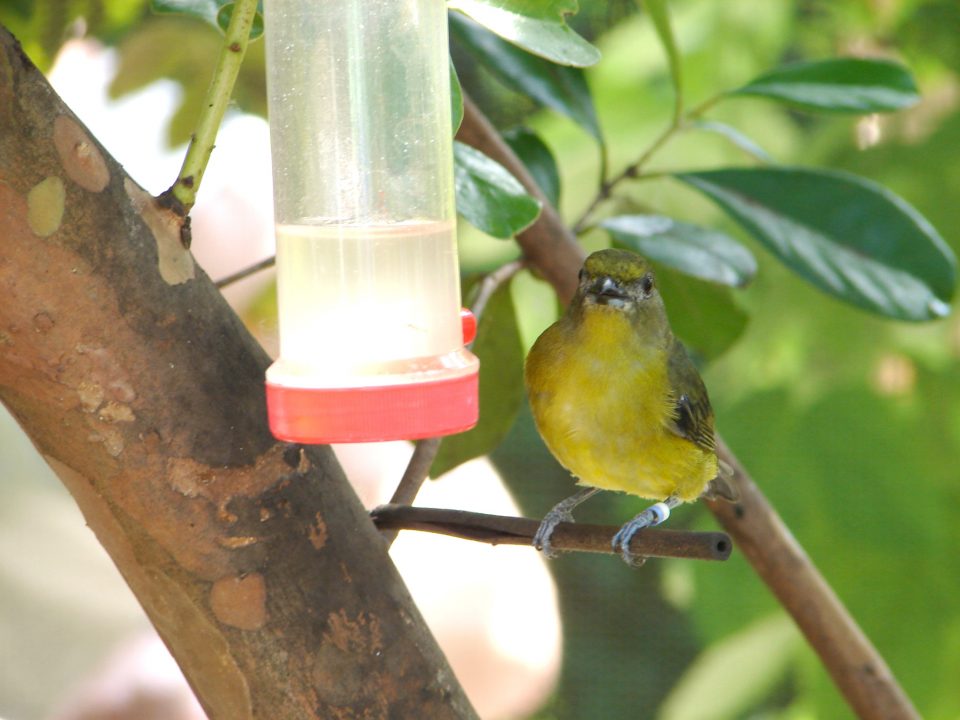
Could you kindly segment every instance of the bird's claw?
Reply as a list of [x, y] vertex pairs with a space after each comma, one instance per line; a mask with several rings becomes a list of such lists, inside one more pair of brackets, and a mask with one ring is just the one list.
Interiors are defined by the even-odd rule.
[[544, 557], [550, 559], [557, 558], [558, 552], [552, 549], [550, 540], [555, 529], [561, 522], [574, 522], [572, 512], [557, 512], [552, 509], [544, 518], [537, 530], [533, 538], [533, 544], [535, 548], [543, 553]]
[[645, 528], [661, 524], [669, 517], [670, 507], [669, 503], [659, 502], [648, 508], [623, 525], [613, 538], [611, 544], [614, 552], [618, 553], [627, 565], [633, 567], [641, 567], [645, 562], [647, 558], [635, 554], [630, 551], [630, 544], [636, 533]]

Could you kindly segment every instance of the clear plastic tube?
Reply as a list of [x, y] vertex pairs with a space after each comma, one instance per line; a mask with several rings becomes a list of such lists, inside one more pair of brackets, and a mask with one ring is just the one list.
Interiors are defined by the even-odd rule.
[[[477, 360], [463, 348], [456, 244], [446, 7], [437, 0], [265, 0], [268, 91], [276, 216], [280, 358], [267, 372], [269, 401], [271, 386], [320, 390], [380, 387], [460, 380], [473, 377], [474, 407]], [[398, 428], [393, 437], [424, 436]], [[351, 399], [338, 395], [340, 406]]]

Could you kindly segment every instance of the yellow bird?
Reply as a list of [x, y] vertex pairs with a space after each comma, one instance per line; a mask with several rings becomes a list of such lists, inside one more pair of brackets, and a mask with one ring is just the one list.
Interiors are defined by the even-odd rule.
[[525, 364], [525, 377], [535, 423], [547, 446], [560, 463], [586, 487], [555, 506], [543, 519], [534, 539], [535, 546], [551, 558], [550, 536], [559, 522], [573, 522], [572, 509], [601, 489], [620, 491], [659, 501], [626, 523], [612, 539], [613, 548], [632, 566], [639, 560], [629, 551], [630, 541], [639, 529], [664, 522], [675, 505], [705, 496], [737, 500], [736, 491], [728, 481], [729, 468], [719, 462], [715, 450], [714, 417], [705, 386], [681, 343], [673, 336], [651, 267], [643, 258], [626, 250], [608, 249], [590, 254], [580, 272], [578, 289], [564, 316], [544, 331], [530, 351]]

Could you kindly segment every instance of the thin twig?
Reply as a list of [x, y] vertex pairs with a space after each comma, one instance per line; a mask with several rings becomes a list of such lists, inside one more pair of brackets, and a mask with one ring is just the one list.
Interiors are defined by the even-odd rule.
[[471, 310], [478, 323], [486, 308], [487, 304], [497, 289], [520, 271], [525, 265], [525, 260], [517, 259], [506, 263], [486, 275], [482, 280]]
[[[390, 500], [390, 505], [411, 505], [415, 499], [427, 477], [440, 446], [441, 438], [428, 438], [418, 442], [403, 474]], [[513, 260], [503, 265], [485, 276], [481, 282], [471, 311], [479, 323], [488, 302], [497, 289], [523, 268], [525, 264], [523, 260]], [[392, 545], [397, 535], [396, 530], [387, 530], [382, 533], [388, 548]]]
[[655, 154], [671, 139], [679, 132], [687, 128], [694, 120], [698, 119], [724, 96], [722, 94], [713, 96], [686, 112], [678, 114], [682, 106], [678, 105], [670, 123], [654, 140], [635, 162], [629, 165], [613, 178], [602, 182], [600, 188], [580, 217], [573, 225], [573, 231], [577, 236], [587, 227], [590, 217], [595, 209], [604, 201], [610, 198], [614, 188], [624, 180], [641, 178], [643, 174], [643, 169]]
[[273, 255], [223, 278], [215, 283], [216, 287], [222, 289], [230, 285], [254, 274], [260, 271], [272, 267], [275, 263], [277, 256]]
[[182, 213], [185, 217], [192, 207], [215, 142], [219, 128], [232, 94], [233, 88], [249, 42], [250, 32], [257, 10], [257, 0], [237, 0], [230, 20], [196, 128], [187, 151], [182, 168], [175, 183], [163, 194], [173, 196], [182, 208]]
[[[533, 519], [485, 514], [458, 510], [392, 505], [379, 506], [371, 512], [371, 517], [378, 528], [396, 531], [403, 529], [443, 534], [490, 544], [530, 545], [540, 523]], [[640, 531], [631, 542], [631, 551], [640, 557], [667, 557], [722, 561], [729, 557], [732, 546], [729, 536], [721, 532], [695, 532], [653, 528]], [[551, 538], [551, 546], [557, 550], [576, 551], [612, 554], [611, 538], [618, 531], [618, 527], [573, 523], [559, 523]]]
[[[858, 716], [867, 720], [912, 720], [919, 716], [882, 657], [866, 637], [759, 489], [751, 480], [735, 456], [720, 442], [720, 455], [734, 470], [742, 501], [735, 504], [708, 500], [708, 506], [732, 537], [760, 578], [782, 602], [821, 659], [836, 685]], [[535, 226], [536, 232], [519, 238], [528, 262], [550, 282], [562, 301], [568, 302], [573, 293], [584, 252], [555, 212], [546, 212], [546, 206]], [[480, 112], [474, 105], [465, 103], [464, 125], [473, 128], [470, 144], [504, 165], [527, 186], [513, 168], [522, 164], [485, 118], [473, 117]], [[717, 101], [718, 97], [700, 105], [699, 113]]]

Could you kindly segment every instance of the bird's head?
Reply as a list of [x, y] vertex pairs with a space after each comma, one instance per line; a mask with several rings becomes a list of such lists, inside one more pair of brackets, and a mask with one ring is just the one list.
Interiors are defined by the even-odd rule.
[[628, 310], [654, 297], [658, 297], [653, 271], [648, 262], [638, 255], [629, 251], [617, 249], [605, 249], [591, 254], [586, 260], [580, 272], [576, 302], [589, 305], [603, 305], [616, 309]]
[[624, 313], [643, 331], [663, 335], [670, 333], [663, 302], [657, 289], [653, 271], [649, 263], [642, 257], [632, 252], [619, 249], [607, 249], [591, 253], [580, 272], [578, 289], [571, 306], [571, 311], [576, 314], [595, 311]]

